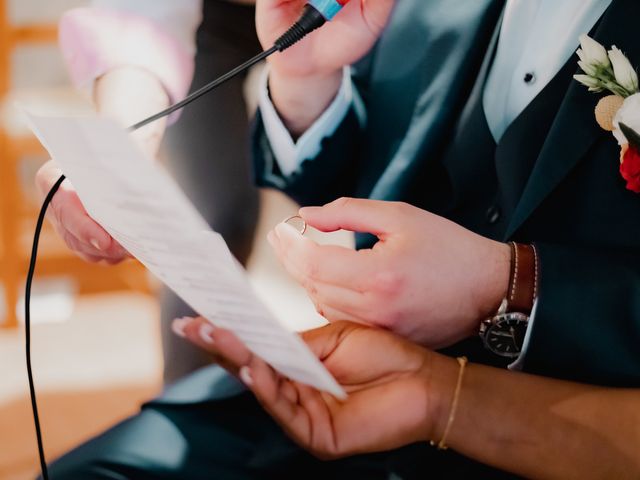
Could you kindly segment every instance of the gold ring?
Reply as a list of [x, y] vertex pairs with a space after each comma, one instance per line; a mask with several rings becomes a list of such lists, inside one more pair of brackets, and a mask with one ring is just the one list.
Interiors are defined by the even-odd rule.
[[284, 220], [283, 223], [288, 224], [293, 220], [299, 220], [302, 222], [302, 226], [298, 230], [301, 235], [305, 234], [307, 230], [307, 224], [301, 216], [297, 215], [293, 215]]

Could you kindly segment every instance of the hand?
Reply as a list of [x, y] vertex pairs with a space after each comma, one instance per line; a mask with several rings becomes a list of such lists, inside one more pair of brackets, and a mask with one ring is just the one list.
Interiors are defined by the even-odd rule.
[[[333, 20], [290, 49], [269, 59], [270, 67], [270, 91], [271, 97], [286, 125], [296, 134], [303, 133], [328, 106], [335, 96], [341, 83], [342, 68], [357, 61], [370, 50], [379, 37], [388, 20], [394, 4], [394, 0], [351, 0]], [[275, 40], [280, 36], [299, 18], [306, 0], [265, 0], [257, 3], [256, 19], [258, 36], [264, 48], [270, 48]]]
[[[160, 82], [151, 74], [141, 69], [130, 67], [122, 67], [106, 73], [95, 82], [94, 95], [97, 110], [102, 114], [113, 118], [124, 126], [128, 126], [168, 106], [169, 99]], [[88, 215], [71, 183], [67, 179], [52, 200], [48, 217], [69, 248], [75, 252], [82, 258], [91, 262], [105, 261], [110, 264], [116, 264], [129, 257], [128, 252]], [[155, 157], [165, 128], [166, 118], [153, 123], [133, 133], [133, 137], [150, 159]], [[63, 172], [50, 160], [36, 173], [36, 185], [43, 199]]]
[[505, 244], [487, 239], [443, 218], [403, 203], [342, 198], [323, 207], [302, 208], [299, 213], [308, 224], [326, 233], [341, 229], [375, 234], [380, 240], [372, 249], [356, 251], [339, 246], [321, 246], [301, 235], [291, 226], [281, 223], [269, 234], [268, 239], [286, 270], [307, 290], [319, 313], [329, 320], [351, 320], [386, 328], [430, 348], [444, 348], [476, 333], [481, 320], [497, 310], [507, 291], [510, 271], [510, 248]]
[[[105, 261], [110, 264], [116, 264], [129, 257], [127, 251], [117, 242], [97, 223], [90, 217], [84, 208], [75, 190], [68, 180], [65, 180], [52, 200], [47, 216], [60, 236], [64, 240], [68, 247], [86, 261], [95, 262]], [[53, 161], [49, 161], [40, 168], [36, 175], [36, 186], [43, 199], [62, 174], [62, 172]]]
[[303, 339], [347, 392], [349, 397], [342, 403], [329, 395], [281, 376], [260, 359], [252, 355], [231, 332], [215, 328], [204, 319], [185, 318], [174, 321], [174, 331], [214, 355], [223, 366], [236, 375], [251, 389], [263, 406], [296, 442], [321, 458], [331, 458], [394, 449], [414, 442], [425, 441], [438, 435], [435, 429], [443, 429], [438, 418], [447, 416], [446, 404], [450, 401], [457, 373], [456, 361], [437, 355], [440, 372], [450, 378], [438, 392], [430, 390], [433, 354], [388, 332], [347, 322], [339, 322], [301, 334]]

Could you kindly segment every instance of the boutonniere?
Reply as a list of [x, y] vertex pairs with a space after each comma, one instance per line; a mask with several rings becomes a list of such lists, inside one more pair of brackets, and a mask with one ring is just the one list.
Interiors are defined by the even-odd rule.
[[576, 52], [580, 59], [578, 64], [584, 74], [574, 75], [575, 79], [595, 93], [608, 92], [612, 94], [601, 98], [595, 109], [596, 121], [604, 130], [612, 132], [621, 147], [620, 164], [620, 173], [627, 183], [627, 189], [640, 194], [640, 133], [640, 93], [638, 74], [626, 56], [615, 45], [608, 51], [600, 43], [583, 34], [580, 38], [581, 48]]

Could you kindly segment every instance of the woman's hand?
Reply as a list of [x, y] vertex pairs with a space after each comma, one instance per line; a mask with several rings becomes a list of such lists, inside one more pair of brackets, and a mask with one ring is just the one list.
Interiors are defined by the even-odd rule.
[[[417, 442], [442, 439], [452, 418], [445, 444], [458, 452], [479, 462], [526, 478], [637, 479], [640, 473], [640, 428], [640, 392], [636, 389], [607, 388], [583, 385], [473, 364], [461, 370], [456, 360], [421, 348], [388, 332], [346, 322], [339, 322], [302, 334], [304, 340], [349, 394], [344, 402], [282, 377], [248, 351], [230, 332], [214, 328], [204, 319], [185, 318], [174, 321], [174, 331], [214, 355], [221, 365], [241, 378], [271, 415], [297, 443], [323, 459], [389, 450]], [[452, 411], [457, 390], [456, 410]]]
[[[294, 135], [303, 133], [328, 106], [338, 91], [342, 76], [342, 68], [355, 62], [366, 54], [378, 39], [390, 16], [395, 0], [351, 0], [333, 20], [290, 49], [269, 59], [270, 67], [270, 95], [284, 122]], [[264, 48], [270, 48], [275, 40], [283, 34], [300, 16], [306, 0], [265, 0], [257, 2], [256, 22], [258, 35]]]
[[[130, 67], [122, 67], [109, 72], [96, 81], [94, 92], [94, 98], [98, 112], [115, 120], [124, 126], [128, 126], [168, 106], [169, 99], [160, 82], [151, 74], [141, 69]], [[71, 183], [67, 179], [52, 200], [48, 218], [69, 248], [87, 261], [94, 262], [105, 261], [110, 264], [116, 264], [129, 257], [128, 252], [88, 215]], [[155, 158], [165, 127], [166, 119], [162, 119], [133, 133], [133, 138], [150, 158]], [[41, 197], [45, 197], [63, 172], [50, 160], [36, 173], [36, 185]]]
[[[339, 322], [301, 334], [303, 339], [347, 392], [349, 397], [343, 402], [329, 395], [282, 377], [264, 362], [250, 353], [231, 332], [215, 328], [204, 319], [185, 318], [174, 321], [174, 331], [217, 357], [219, 363], [238, 376], [253, 392], [264, 407], [298, 444], [321, 458], [333, 458], [362, 453], [388, 450], [432, 438], [441, 402], [430, 393], [429, 384], [431, 376], [431, 353], [388, 332], [347, 322]], [[452, 369], [441, 369], [451, 376], [454, 383], [457, 369], [455, 360], [447, 359]], [[450, 399], [442, 394], [445, 403]]]
[[448, 220], [404, 203], [351, 199], [340, 199], [323, 207], [302, 208], [299, 213], [309, 225], [327, 233], [341, 229], [374, 234], [380, 239], [373, 249], [356, 251], [338, 246], [322, 246], [301, 235], [289, 225], [281, 224], [267, 236], [277, 255], [289, 273], [307, 290], [319, 313], [330, 320], [351, 320], [386, 328], [430, 348], [439, 348], [451, 345], [476, 333], [481, 320], [497, 310], [507, 291], [510, 269], [510, 249], [508, 245], [482, 237]]
[[[110, 264], [116, 264], [129, 257], [129, 253], [96, 222], [89, 216], [81, 202], [77, 193], [69, 181], [65, 180], [52, 200], [47, 216], [59, 235], [65, 242], [69, 248], [86, 261], [94, 263], [104, 261]], [[63, 173], [52, 160], [42, 166], [36, 176], [36, 186], [43, 199], [51, 188]]]

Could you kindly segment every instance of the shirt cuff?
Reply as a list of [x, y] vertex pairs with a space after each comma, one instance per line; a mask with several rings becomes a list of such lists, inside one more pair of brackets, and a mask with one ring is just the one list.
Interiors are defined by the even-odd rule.
[[295, 142], [279, 116], [270, 98], [268, 88], [268, 67], [264, 72], [260, 83], [259, 104], [266, 135], [283, 176], [287, 177], [297, 171], [303, 161], [314, 158], [320, 153], [323, 139], [334, 134], [351, 107], [355, 108], [360, 124], [364, 125], [366, 120], [362, 101], [351, 79], [351, 68], [346, 66], [343, 70], [343, 78], [339, 91], [331, 104], [309, 129]]
[[522, 351], [518, 357], [508, 368], [515, 371], [521, 371], [524, 366], [526, 354], [529, 346], [531, 335], [532, 330], [536, 314], [537, 313], [538, 299], [536, 299], [533, 306], [527, 327], [523, 343]]
[[100, 8], [84, 8], [72, 9], [62, 17], [59, 27], [59, 43], [73, 83], [77, 88], [90, 89], [95, 79], [114, 68], [124, 66], [134, 66], [145, 69], [155, 75], [163, 85], [173, 103], [185, 97], [189, 89], [194, 69], [193, 55], [182, 45], [153, 21], [135, 14]]

